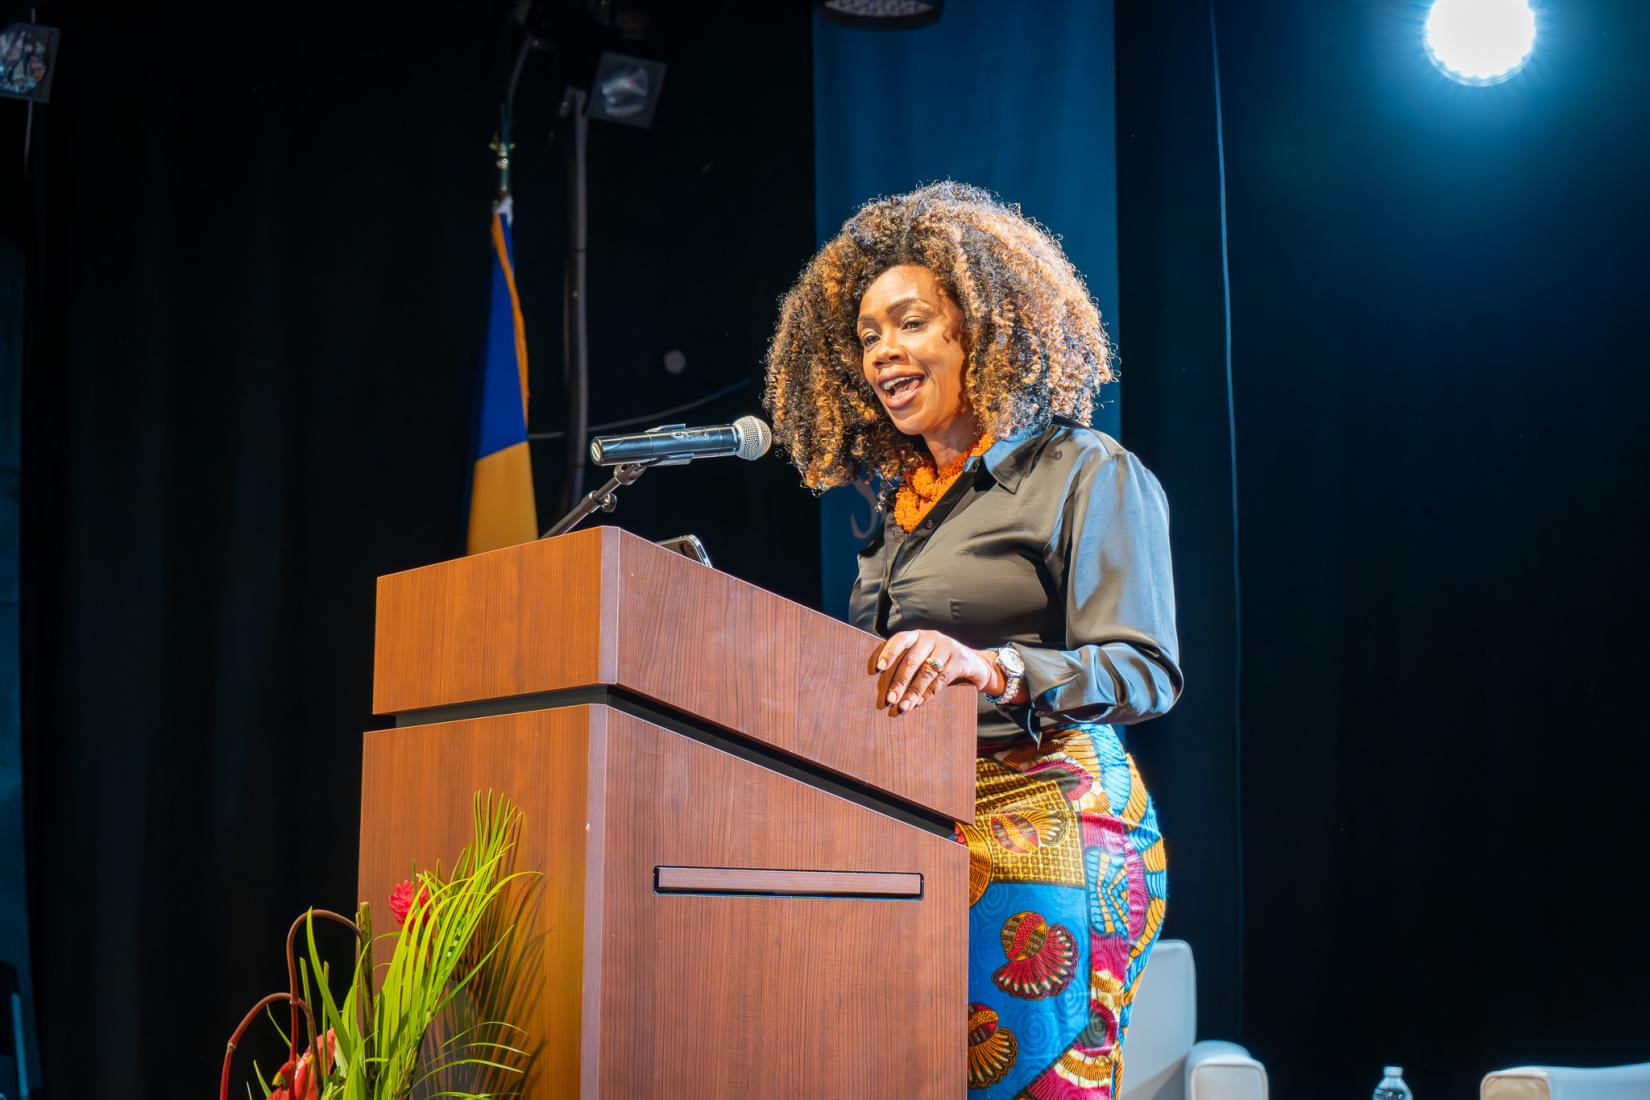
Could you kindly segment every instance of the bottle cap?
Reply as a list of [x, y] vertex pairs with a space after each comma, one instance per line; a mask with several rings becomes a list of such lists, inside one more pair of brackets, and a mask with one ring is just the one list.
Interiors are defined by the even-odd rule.
[[1402, 1066], [1389, 1066], [1383, 1067], [1383, 1072], [1386, 1076], [1395, 1077], [1402, 1077]]

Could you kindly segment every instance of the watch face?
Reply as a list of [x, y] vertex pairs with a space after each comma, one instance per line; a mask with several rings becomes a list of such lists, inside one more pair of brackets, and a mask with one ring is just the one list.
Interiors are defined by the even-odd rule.
[[1017, 676], [1023, 675], [1025, 668], [1023, 660], [1017, 651], [1009, 647], [1004, 647], [998, 650], [998, 660], [1005, 671]]

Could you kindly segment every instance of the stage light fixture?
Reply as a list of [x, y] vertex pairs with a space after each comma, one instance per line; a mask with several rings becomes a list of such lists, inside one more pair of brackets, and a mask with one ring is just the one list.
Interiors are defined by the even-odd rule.
[[1537, 22], [1529, 0], [1435, 0], [1424, 23], [1427, 54], [1440, 71], [1455, 81], [1470, 85], [1490, 85], [1506, 81], [1524, 68], [1532, 54]]
[[840, 24], [865, 29], [895, 30], [916, 28], [934, 23], [941, 17], [944, 0], [816, 0], [816, 8], [827, 18]]
[[57, 57], [59, 32], [56, 28], [26, 23], [13, 23], [0, 33], [0, 96], [48, 104]]
[[604, 50], [599, 60], [587, 108], [589, 117], [644, 128], [651, 127], [666, 69], [665, 63]]

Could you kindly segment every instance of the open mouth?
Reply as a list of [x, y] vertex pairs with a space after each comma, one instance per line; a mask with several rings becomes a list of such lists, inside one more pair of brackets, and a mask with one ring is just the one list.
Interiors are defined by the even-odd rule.
[[883, 398], [885, 406], [892, 410], [902, 407], [911, 401], [923, 384], [924, 378], [919, 374], [910, 374], [887, 379], [878, 384], [878, 388]]

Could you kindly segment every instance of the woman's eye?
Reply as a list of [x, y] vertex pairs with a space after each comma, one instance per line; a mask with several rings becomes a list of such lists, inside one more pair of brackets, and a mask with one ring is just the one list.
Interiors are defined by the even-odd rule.
[[876, 341], [876, 335], [868, 332], [861, 337], [863, 347], [869, 348]]
[[903, 328], [908, 331], [913, 331], [917, 328], [921, 327], [923, 323], [921, 319], [917, 318], [911, 318], [904, 322]]

